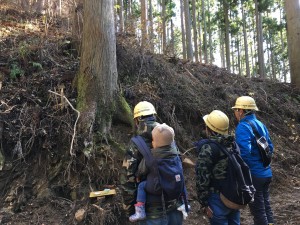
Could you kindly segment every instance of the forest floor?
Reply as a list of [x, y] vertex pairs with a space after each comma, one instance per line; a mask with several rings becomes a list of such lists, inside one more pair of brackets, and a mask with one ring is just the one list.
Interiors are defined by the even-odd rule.
[[[129, 224], [122, 208], [122, 197], [119, 190], [122, 155], [132, 134], [132, 127], [116, 116], [111, 132], [112, 142], [104, 143], [99, 140], [93, 154], [81, 151], [78, 146], [80, 138], [73, 135], [74, 125], [77, 115], [70, 105], [76, 107], [76, 88], [74, 78], [79, 67], [79, 60], [70, 35], [63, 20], [53, 20], [47, 29], [41, 18], [21, 13], [13, 9], [0, 7], [0, 129], [1, 151], [5, 158], [5, 163], [0, 166], [0, 224], [22, 225], [33, 224], [49, 225], [90, 224]], [[117, 40], [117, 60], [120, 89], [131, 107], [141, 100], [146, 100], [154, 103], [157, 109], [159, 121], [168, 123], [175, 129], [177, 142], [184, 157], [188, 157], [194, 161], [196, 156], [192, 143], [203, 137], [204, 122], [201, 117], [215, 109], [223, 110], [229, 117], [232, 132], [236, 124], [231, 108], [237, 96], [252, 95], [256, 100], [260, 111], [257, 115], [268, 127], [275, 146], [275, 153], [272, 165], [274, 177], [271, 187], [271, 201], [277, 225], [299, 224], [300, 218], [299, 210], [300, 202], [300, 160], [299, 145], [300, 123], [300, 91], [292, 88], [290, 84], [256, 78], [249, 79], [230, 73], [224, 69], [211, 65], [190, 62], [171, 57], [142, 52], [132, 36], [118, 35]], [[185, 168], [185, 177], [192, 209], [184, 225], [208, 224], [207, 220], [200, 210], [199, 204], [196, 199], [194, 172], [194, 168]], [[89, 198], [89, 192], [114, 187], [118, 195], [101, 198]], [[251, 217], [247, 208], [241, 211], [243, 225], [251, 224]], [[77, 157], [70, 157], [70, 150], [75, 150]], [[76, 141], [71, 145], [74, 137]]]

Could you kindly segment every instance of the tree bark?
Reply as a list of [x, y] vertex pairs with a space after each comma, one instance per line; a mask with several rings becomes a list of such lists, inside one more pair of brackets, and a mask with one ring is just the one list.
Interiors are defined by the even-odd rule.
[[203, 30], [203, 47], [204, 61], [207, 65], [208, 61], [208, 57], [207, 44], [207, 28], [205, 12], [206, 9], [205, 2], [206, 1], [202, 0], [202, 14]]
[[259, 65], [258, 72], [260, 77], [262, 78], [266, 78], [265, 70], [264, 57], [263, 43], [262, 24], [262, 16], [258, 9], [258, 0], [255, 0], [255, 7], [256, 25], [257, 42], [258, 60], [258, 67]]
[[226, 55], [225, 53], [226, 59], [226, 67], [229, 72], [231, 70], [230, 53], [230, 48], [229, 31], [229, 25], [228, 10], [229, 12], [228, 0], [223, 0], [223, 10], [224, 14], [225, 28], [225, 47]]
[[199, 48], [199, 62], [202, 63], [202, 30], [201, 32], [202, 28], [201, 23], [203, 19], [201, 19], [201, 12], [198, 12], [198, 21], [199, 19], [198, 25], [199, 41], [199, 46], [198, 44]]
[[119, 29], [120, 33], [123, 33], [124, 31], [124, 20], [123, 13], [124, 11], [123, 0], [119, 0], [119, 7], [120, 5], [119, 10], [119, 27], [120, 25]]
[[300, 65], [299, 61], [300, 57], [300, 24], [300, 11], [299, 0], [285, 0], [285, 5], [287, 20], [287, 27], [288, 45], [288, 49], [290, 66], [291, 80], [291, 84], [298, 88], [300, 88]]
[[187, 58], [192, 61], [193, 61], [193, 50], [192, 45], [191, 28], [191, 20], [189, 6], [189, 0], [184, 0], [184, 6], [185, 18], [186, 38], [187, 54]]
[[180, 0], [180, 10], [181, 22], [181, 26], [182, 42], [182, 51], [183, 59], [186, 59], [187, 56], [186, 51], [186, 45], [185, 30], [186, 30], [184, 24], [184, 12], [183, 1], [185, 0]]
[[147, 15], [146, 0], [141, 0], [141, 31], [142, 35], [141, 42], [141, 48], [144, 50], [147, 44], [148, 37], [147, 36], [147, 25], [146, 23], [147, 19]]
[[242, 16], [243, 26], [243, 33], [244, 43], [245, 55], [246, 71], [246, 77], [250, 78], [250, 70], [249, 61], [248, 44], [247, 36], [246, 23], [246, 15], [245, 17], [243, 2], [241, 5]]
[[91, 143], [93, 138], [93, 132], [96, 128], [105, 138], [109, 131], [111, 126], [112, 116], [114, 113], [116, 96], [118, 92], [117, 80], [116, 49], [116, 40], [114, 26], [113, 1], [99, 0], [90, 0], [84, 2], [84, 18], [83, 33], [81, 57], [79, 74], [78, 75], [78, 90], [77, 107], [81, 114], [79, 125], [79, 132], [83, 135], [85, 143]]
[[167, 54], [167, 42], [166, 25], [166, 0], [162, 0], [161, 5], [161, 12], [162, 28], [162, 46], [163, 54]]
[[194, 51], [195, 61], [197, 62], [199, 61], [198, 56], [198, 41], [197, 28], [196, 11], [196, 4], [195, 0], [192, 0], [192, 10], [193, 26], [193, 35], [194, 47]]
[[149, 37], [150, 47], [150, 51], [154, 53], [154, 46], [153, 42], [154, 36], [153, 19], [152, 0], [149, 0], [149, 7], [148, 5], [149, 13], [148, 15], [149, 19], [149, 36], [150, 38]]

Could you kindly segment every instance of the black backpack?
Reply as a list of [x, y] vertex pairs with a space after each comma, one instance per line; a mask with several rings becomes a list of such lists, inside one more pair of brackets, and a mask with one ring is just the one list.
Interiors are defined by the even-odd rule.
[[182, 163], [179, 154], [173, 157], [167, 158], [154, 158], [149, 147], [147, 145], [144, 140], [141, 136], [134, 136], [131, 140], [137, 146], [139, 151], [143, 156], [145, 160], [146, 165], [149, 171], [147, 175], [146, 191], [148, 193], [159, 196], [163, 195], [164, 200], [167, 201], [178, 199], [181, 197], [184, 191], [184, 181]]
[[[228, 157], [228, 162], [227, 175], [225, 179], [220, 181], [219, 187], [220, 191], [221, 199], [226, 206], [233, 209], [239, 209], [244, 207], [254, 199], [255, 189], [253, 185], [250, 170], [248, 166], [241, 157], [240, 154], [239, 148], [235, 142], [233, 142], [230, 148], [226, 148], [217, 141], [209, 140], [201, 140], [201, 145], [213, 143]], [[201, 147], [199, 145], [199, 150]]]

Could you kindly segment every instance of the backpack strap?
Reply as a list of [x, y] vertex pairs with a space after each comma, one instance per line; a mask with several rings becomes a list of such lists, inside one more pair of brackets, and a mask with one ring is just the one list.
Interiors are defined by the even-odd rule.
[[149, 147], [147, 145], [144, 139], [139, 135], [136, 136], [130, 139], [137, 147], [139, 151], [143, 156], [145, 159], [146, 165], [149, 165], [149, 161], [151, 164], [154, 159]]
[[247, 122], [251, 127], [256, 138], [257, 139], [259, 139], [261, 136], [254, 125], [251, 121], [246, 120], [245, 122]]
[[263, 147], [262, 147], [260, 139], [263, 137], [264, 137], [266, 142], [268, 141], [267, 140], [264, 135], [260, 135], [257, 130], [253, 123], [250, 121], [246, 120], [246, 121], [252, 128], [253, 132], [255, 136], [255, 144], [257, 145], [264, 168], [265, 167], [269, 166], [270, 162], [271, 164], [271, 159], [272, 153], [269, 148], [267, 143], [267, 148]]

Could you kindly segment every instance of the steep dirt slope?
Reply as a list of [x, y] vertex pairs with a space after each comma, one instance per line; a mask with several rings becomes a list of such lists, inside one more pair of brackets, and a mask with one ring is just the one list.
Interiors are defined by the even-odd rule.
[[[0, 224], [126, 224], [122, 204], [122, 198], [119, 192], [116, 196], [99, 199], [88, 199], [89, 191], [107, 188], [118, 188], [120, 171], [122, 160], [122, 151], [130, 139], [132, 128], [115, 118], [112, 133], [113, 142], [108, 144], [96, 141], [97, 148], [92, 157], [88, 157], [79, 149], [75, 139], [75, 145], [71, 147], [74, 125], [77, 115], [70, 105], [76, 106], [76, 88], [72, 85], [79, 63], [75, 50], [61, 23], [57, 21], [50, 26], [47, 35], [39, 18], [32, 18], [14, 11], [0, 10], [0, 76], [2, 83], [0, 94], [0, 127], [1, 149], [5, 157], [5, 163], [0, 173]], [[175, 129], [177, 142], [183, 154], [194, 160], [196, 156], [192, 143], [203, 136], [203, 123], [202, 116], [215, 109], [223, 110], [229, 116], [232, 132], [236, 124], [231, 108], [237, 96], [244, 95], [251, 95], [255, 98], [260, 109], [258, 116], [268, 127], [275, 145], [275, 154], [273, 163], [274, 173], [274, 181], [271, 188], [271, 198], [277, 224], [298, 224], [300, 217], [298, 212], [300, 187], [299, 168], [300, 92], [289, 85], [256, 78], [248, 79], [228, 72], [224, 69], [214, 66], [188, 62], [173, 58], [141, 52], [133, 38], [128, 36], [118, 36], [117, 55], [120, 89], [132, 107], [141, 100], [148, 100], [156, 105], [159, 121], [168, 123]], [[206, 224], [206, 219], [200, 211], [196, 198], [193, 168], [185, 168], [186, 179], [192, 211], [184, 224]], [[85, 211], [83, 220], [79, 223], [74, 219], [75, 213], [80, 209]], [[243, 224], [250, 224], [249, 212], [245, 209], [242, 213]], [[71, 157], [69, 152], [72, 147], [76, 152], [76, 157]], [[66, 99], [52, 93], [65, 94]]]

